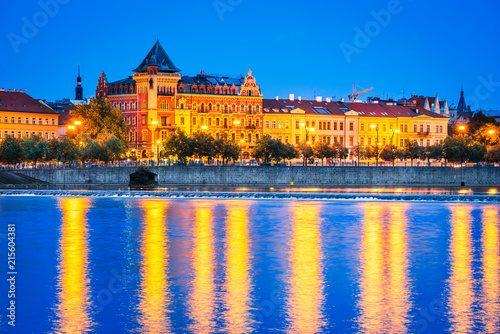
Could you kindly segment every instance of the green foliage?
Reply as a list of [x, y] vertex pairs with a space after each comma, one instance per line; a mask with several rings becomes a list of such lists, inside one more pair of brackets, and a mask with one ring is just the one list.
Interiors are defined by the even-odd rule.
[[272, 139], [270, 135], [264, 135], [257, 141], [256, 146], [253, 151], [252, 154], [253, 157], [259, 160], [264, 164], [270, 164], [272, 161], [277, 162], [281, 161], [284, 157], [283, 152], [284, 154], [284, 147], [282, 142], [276, 139]]
[[7, 164], [12, 164], [16, 163], [21, 162], [24, 157], [23, 154], [23, 150], [21, 140], [11, 136], [7, 136], [0, 144], [0, 162]]
[[482, 111], [480, 111], [475, 113], [468, 124], [468, 134], [472, 134], [476, 133], [479, 129], [488, 124], [489, 124], [496, 127], [500, 126], [500, 122], [499, 124], [494, 117], [484, 115]]
[[25, 159], [29, 162], [36, 164], [36, 163], [45, 159], [48, 143], [42, 136], [36, 135], [32, 135], [32, 136], [24, 139], [21, 143]]
[[178, 130], [175, 132], [171, 133], [163, 143], [164, 151], [165, 156], [176, 156], [181, 163], [186, 164], [188, 157], [193, 156], [194, 152], [193, 147], [193, 143], [192, 139], [187, 136], [182, 130]]
[[500, 127], [496, 125], [489, 123], [480, 127], [474, 134], [475, 140], [480, 143], [488, 146], [492, 146], [497, 145], [500, 141]]
[[86, 105], [83, 104], [77, 105], [76, 109], [72, 112], [73, 118], [82, 122], [83, 123], [75, 128], [75, 136], [84, 133], [88, 135], [94, 140], [103, 135], [109, 134], [119, 139], [124, 148], [128, 147], [127, 135], [128, 131], [128, 126], [125, 122], [124, 117], [121, 111], [113, 107], [107, 99], [101, 98], [91, 99], [90, 104]]
[[304, 141], [298, 144], [297, 147], [300, 157], [302, 157], [304, 165], [307, 166], [308, 161], [314, 156], [314, 151], [311, 146]]
[[424, 157], [424, 151], [423, 147], [419, 146], [417, 142], [409, 140], [406, 144], [404, 148], [405, 156], [406, 159], [410, 159], [411, 163], [412, 166], [413, 164], [413, 160], [418, 159], [420, 159]]
[[339, 143], [335, 143], [333, 148], [334, 152], [334, 154], [332, 157], [332, 158], [334, 157], [339, 159], [342, 160], [346, 159], [349, 155], [349, 150], [345, 147]]
[[206, 159], [211, 160], [217, 156], [217, 147], [214, 138], [210, 135], [204, 132], [196, 132], [191, 139], [192, 143], [191, 144], [193, 148], [193, 155], [199, 159], [208, 158]]
[[216, 152], [218, 157], [222, 159], [224, 164], [227, 164], [230, 160], [234, 161], [238, 160], [241, 150], [241, 148], [234, 142], [224, 138], [220, 138], [214, 142]]
[[74, 161], [78, 159], [78, 148], [75, 142], [66, 137], [61, 140], [56, 139], [52, 139], [48, 142], [46, 156], [46, 160], [55, 160], [58, 162], [67, 162]]
[[462, 135], [455, 135], [451, 137], [447, 137], [444, 142], [443, 148], [444, 154], [445, 159], [452, 162], [460, 162], [461, 164], [467, 162], [478, 162], [482, 160], [485, 156], [487, 152], [486, 145], [474, 141], [473, 137], [466, 135], [460, 134]]
[[381, 158], [385, 161], [393, 161], [397, 158], [396, 151], [396, 147], [393, 145], [388, 145], [383, 148], [380, 153], [380, 158]]
[[364, 146], [358, 145], [353, 149], [353, 153], [356, 158], [358, 158], [358, 160], [370, 159], [372, 157], [372, 153], [370, 148]]
[[[103, 146], [107, 154], [112, 161], [118, 160], [119, 159], [124, 155], [126, 151], [122, 144], [122, 143], [118, 138], [114, 136], [105, 141], [105, 142]], [[103, 155], [104, 157], [104, 153], [103, 151]]]
[[326, 143], [318, 142], [313, 147], [315, 157], [321, 160], [322, 165], [325, 158], [327, 159], [336, 157], [336, 150]]
[[297, 158], [298, 154], [298, 152], [294, 145], [293, 145], [289, 143], [284, 143], [283, 146], [284, 150], [283, 155], [283, 159], [287, 160], [291, 160]]
[[423, 154], [423, 158], [427, 159], [427, 161], [433, 160], [437, 161], [441, 161], [443, 159], [444, 155], [443, 146], [439, 144], [435, 144], [435, 145], [425, 147], [424, 150]]
[[500, 160], [500, 144], [498, 144], [489, 148], [488, 147], [487, 153], [484, 159], [490, 162], [499, 162]]

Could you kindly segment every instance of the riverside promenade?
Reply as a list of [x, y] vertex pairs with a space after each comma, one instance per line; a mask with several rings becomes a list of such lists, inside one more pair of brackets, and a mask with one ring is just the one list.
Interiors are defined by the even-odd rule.
[[[280, 187], [293, 185], [302, 187], [307, 186], [321, 187], [342, 186], [488, 186], [500, 185], [500, 168], [486, 167], [364, 167], [355, 166], [339, 167], [268, 166], [243, 167], [237, 166], [214, 167], [208, 166], [157, 166], [148, 168], [152, 176], [157, 182], [159, 186], [215, 186], [238, 187]], [[101, 167], [96, 168], [31, 169], [10, 171], [0, 171], [0, 173], [14, 172], [21, 175], [57, 186], [128, 186], [131, 179], [131, 175], [138, 171], [139, 167]]]

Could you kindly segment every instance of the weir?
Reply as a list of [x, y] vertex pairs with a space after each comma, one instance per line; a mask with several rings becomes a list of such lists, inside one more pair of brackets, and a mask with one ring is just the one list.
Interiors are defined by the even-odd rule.
[[[216, 186], [239, 187], [251, 186], [268, 187], [290, 186], [292, 181], [294, 186], [312, 186], [319, 187], [342, 186], [462, 186], [489, 186], [500, 185], [500, 168], [488, 167], [465, 167], [461, 168], [445, 167], [275, 167], [266, 166], [250, 167], [173, 166], [161, 166], [157, 167], [149, 167], [149, 171], [157, 175], [158, 186]], [[90, 185], [94, 186], [105, 185], [127, 186], [130, 181], [130, 175], [138, 171], [138, 167], [103, 167], [96, 168], [16, 170], [17, 174], [22, 175], [49, 183], [53, 185]]]

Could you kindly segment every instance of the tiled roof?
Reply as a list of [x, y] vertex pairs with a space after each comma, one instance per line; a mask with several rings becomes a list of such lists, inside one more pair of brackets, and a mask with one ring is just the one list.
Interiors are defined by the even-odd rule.
[[58, 122], [59, 126], [63, 126], [69, 124], [71, 119], [71, 115], [70, 112], [63, 112], [59, 113], [59, 120]]
[[173, 72], [181, 72], [173, 63], [161, 45], [158, 40], [145, 58], [139, 66], [139, 67], [134, 70], [135, 72], [146, 71], [148, 66], [158, 66], [158, 71]]
[[124, 79], [109, 83], [109, 85], [118, 85], [122, 84], [123, 85], [129, 84], [135, 85], [136, 83], [132, 76], [127, 77], [129, 78]]
[[33, 98], [27, 94], [22, 92], [10, 92], [6, 91], [4, 92], [0, 92], [0, 111], [3, 112], [7, 111], [10, 112], [21, 112], [36, 113], [53, 114], [57, 114], [53, 109]]
[[[402, 117], [399, 115], [395, 114], [384, 106], [380, 104], [372, 103], [343, 103], [348, 107], [358, 113], [360, 117]], [[405, 109], [411, 110], [405, 107]]]
[[296, 109], [300, 109], [304, 110], [306, 114], [313, 115], [330, 115], [343, 116], [344, 114], [343, 107], [347, 112], [348, 110], [342, 103], [334, 101], [335, 102], [319, 102], [311, 100], [301, 100], [303, 101], [295, 100], [294, 101], [288, 100], [264, 99], [263, 102], [264, 113], [288, 113], [292, 110]]

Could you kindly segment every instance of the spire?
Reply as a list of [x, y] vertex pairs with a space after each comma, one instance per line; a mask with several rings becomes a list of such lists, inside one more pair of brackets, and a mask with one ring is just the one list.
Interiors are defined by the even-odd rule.
[[83, 100], [83, 88], [81, 85], [82, 80], [80, 74], [80, 65], [78, 65], [78, 73], [77, 82], [77, 86], [75, 89], [75, 100]]
[[462, 84], [461, 92], [461, 96], [458, 105], [457, 109], [457, 113], [467, 112], [467, 107], [464, 96], [463, 86]]
[[141, 72], [146, 71], [148, 66], [158, 66], [158, 71], [163, 72], [171, 72], [169, 73], [181, 72], [173, 63], [163, 48], [158, 40], [141, 63], [133, 72]]

